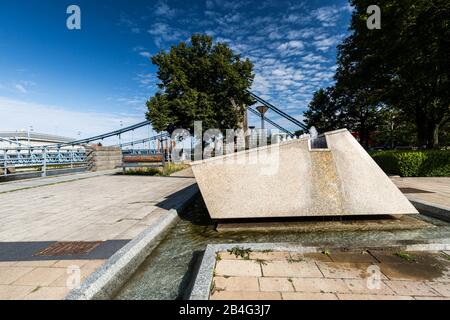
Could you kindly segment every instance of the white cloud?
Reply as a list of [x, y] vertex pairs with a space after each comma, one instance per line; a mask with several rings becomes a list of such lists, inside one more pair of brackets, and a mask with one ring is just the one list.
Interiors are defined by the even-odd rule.
[[19, 84], [15, 84], [14, 87], [17, 91], [23, 94], [24, 94], [28, 93], [27, 89], [23, 86], [25, 85]]
[[84, 137], [88, 137], [118, 129], [122, 120], [124, 126], [134, 124], [143, 121], [144, 117], [125, 115], [118, 113], [109, 113], [91, 112], [73, 111], [62, 107], [45, 105], [32, 102], [22, 101], [12, 99], [0, 96], [0, 119], [8, 119], [8, 121], [2, 121], [2, 130], [15, 131], [32, 125], [36, 132], [51, 133], [55, 133], [55, 128], [58, 128], [58, 134], [71, 137], [76, 137], [78, 132], [82, 132]]
[[179, 29], [174, 28], [165, 23], [158, 22], [154, 23], [148, 31], [149, 34], [152, 35], [156, 45], [159, 47], [165, 42], [173, 41], [178, 40], [187, 36], [187, 32]]
[[316, 48], [321, 51], [326, 51], [335, 46], [341, 41], [344, 36], [345, 35], [337, 35], [329, 36], [325, 34], [324, 34], [314, 37], [314, 41], [313, 43]]
[[303, 49], [304, 47], [304, 46], [303, 42], [297, 40], [293, 40], [286, 43], [284, 43], [279, 46], [278, 45], [278, 50], [281, 51], [292, 49]]
[[142, 57], [148, 58], [151, 58], [152, 56], [150, 52], [144, 51], [139, 53]]
[[158, 15], [163, 17], [170, 18], [174, 16], [176, 12], [175, 9], [171, 9], [167, 3], [167, 1], [161, 0], [155, 5], [155, 9], [154, 14]]
[[327, 7], [323, 7], [313, 10], [312, 12], [312, 16], [321, 22], [323, 26], [334, 26], [339, 18], [340, 8], [339, 8], [335, 6], [325, 6]]

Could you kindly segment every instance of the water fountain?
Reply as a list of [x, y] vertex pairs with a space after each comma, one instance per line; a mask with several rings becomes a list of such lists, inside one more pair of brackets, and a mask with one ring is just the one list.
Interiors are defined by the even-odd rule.
[[419, 213], [361, 146], [348, 130], [344, 129], [325, 133], [322, 137], [318, 135], [316, 130], [312, 130], [311, 136], [278, 144], [194, 162], [192, 168], [211, 217], [215, 219], [266, 218], [324, 216], [373, 215], [398, 215]]

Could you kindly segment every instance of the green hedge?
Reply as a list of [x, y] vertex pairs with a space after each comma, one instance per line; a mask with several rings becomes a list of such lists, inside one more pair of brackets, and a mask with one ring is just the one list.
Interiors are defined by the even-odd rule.
[[384, 171], [389, 174], [399, 175], [403, 177], [430, 177], [428, 176], [446, 177], [450, 176], [450, 150], [428, 150], [426, 151], [381, 151], [372, 153], [371, 156]]

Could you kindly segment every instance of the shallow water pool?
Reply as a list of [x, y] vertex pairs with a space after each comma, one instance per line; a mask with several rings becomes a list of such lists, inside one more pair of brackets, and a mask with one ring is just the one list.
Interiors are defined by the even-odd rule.
[[320, 245], [338, 243], [343, 246], [348, 245], [354, 245], [359, 242], [371, 240], [420, 240], [444, 238], [450, 238], [450, 224], [442, 221], [422, 216], [418, 218], [431, 223], [434, 227], [417, 230], [385, 231], [323, 232], [308, 233], [302, 232], [230, 232], [217, 233], [214, 224], [209, 218], [201, 196], [185, 210], [181, 217], [183, 219], [174, 227], [160, 244], [145, 261], [118, 294], [115, 299], [182, 299], [188, 296], [191, 283], [195, 273], [195, 269], [198, 264], [207, 245], [220, 243], [265, 242], [292, 242], [314, 244]]

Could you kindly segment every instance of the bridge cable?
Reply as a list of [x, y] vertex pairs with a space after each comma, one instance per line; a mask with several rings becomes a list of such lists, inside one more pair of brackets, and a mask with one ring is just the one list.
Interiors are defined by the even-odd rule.
[[248, 90], [245, 91], [250, 94], [250, 96], [258, 102], [261, 103], [279, 115], [295, 124], [304, 130], [309, 131], [308, 127], [305, 124], [286, 113], [268, 102], [255, 94], [252, 92]]

